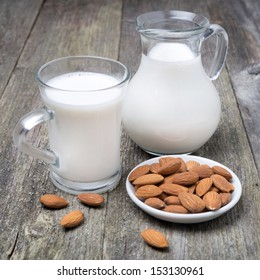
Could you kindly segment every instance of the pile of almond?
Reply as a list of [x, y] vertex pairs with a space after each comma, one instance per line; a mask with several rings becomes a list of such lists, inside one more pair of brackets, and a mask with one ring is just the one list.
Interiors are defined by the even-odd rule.
[[135, 195], [146, 204], [154, 208], [168, 212], [185, 214], [192, 213], [199, 213], [207, 211], [214, 211], [228, 204], [231, 200], [231, 193], [235, 190], [232, 181], [232, 174], [227, 170], [220, 166], [209, 166], [192, 160], [185, 162], [182, 158], [168, 157], [161, 157], [159, 162], [140, 166], [133, 170], [129, 175], [128, 179], [135, 189]]

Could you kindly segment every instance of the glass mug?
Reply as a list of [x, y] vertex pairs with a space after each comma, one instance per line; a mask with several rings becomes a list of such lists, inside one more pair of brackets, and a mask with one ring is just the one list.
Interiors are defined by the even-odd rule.
[[[44, 106], [44, 108], [38, 109], [22, 117], [18, 122], [14, 130], [14, 142], [19, 150], [38, 159], [45, 161], [50, 167], [50, 177], [55, 186], [69, 193], [75, 194], [83, 192], [95, 192], [102, 193], [116, 187], [121, 177], [120, 141], [121, 135], [121, 112], [124, 95], [130, 76], [128, 68], [119, 62], [107, 58], [84, 56], [72, 56], [57, 59], [47, 63], [39, 69], [36, 76]], [[39, 149], [28, 142], [26, 138], [28, 132], [37, 125], [47, 121], [50, 150]]]
[[[221, 26], [209, 23], [208, 19], [201, 15], [183, 11], [155, 11], [143, 14], [137, 17], [136, 26], [141, 38], [142, 48], [142, 55], [139, 67], [129, 84], [124, 104], [123, 115], [123, 124], [130, 137], [146, 152], [157, 155], [176, 154], [186, 154], [194, 152], [207, 142], [217, 128], [221, 114], [221, 105], [218, 93], [212, 82], [217, 78], [225, 62], [228, 45], [228, 35]], [[201, 47], [204, 41], [213, 36], [217, 37], [215, 52], [208, 74], [204, 70], [201, 60]]]

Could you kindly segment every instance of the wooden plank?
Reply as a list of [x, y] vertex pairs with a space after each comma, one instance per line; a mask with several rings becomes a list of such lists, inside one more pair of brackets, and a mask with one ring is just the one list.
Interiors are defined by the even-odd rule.
[[236, 5], [233, 5], [232, 1], [225, 1], [220, 5], [215, 1], [210, 7], [212, 13], [213, 19], [217, 19], [223, 23], [229, 35], [230, 42], [229, 47], [229, 54], [227, 58], [227, 66], [232, 84], [234, 89], [244, 123], [255, 159], [258, 171], [260, 174], [260, 144], [259, 140], [260, 136], [260, 114], [259, 110], [260, 106], [260, 73], [259, 69], [260, 57], [260, 31], [259, 20], [260, 8], [259, 1], [253, 0], [245, 1], [241, 0], [236, 2]]
[[[0, 217], [1, 223], [0, 234], [1, 238], [0, 247], [0, 259], [69, 259], [73, 258], [78, 259], [85, 258], [100, 259], [102, 255], [103, 233], [103, 222], [107, 211], [106, 207], [98, 209], [88, 209], [78, 202], [75, 196], [65, 194], [57, 190], [49, 180], [47, 166], [27, 156], [17, 153], [12, 140], [12, 129], [19, 118], [26, 113], [42, 105], [34, 77], [36, 70], [44, 63], [51, 59], [69, 55], [91, 55], [106, 56], [112, 58], [117, 58], [119, 47], [121, 12], [121, 1], [81, 1], [46, 1], [44, 4], [7, 87], [4, 92], [0, 102], [1, 119], [0, 126], [1, 152], [0, 156], [1, 168], [0, 176], [1, 194], [0, 201], [1, 209], [5, 214]], [[82, 209], [87, 216], [86, 223], [73, 231], [63, 231], [58, 224], [60, 219], [66, 212], [77, 208]], [[58, 211], [50, 211], [42, 208], [38, 200], [41, 194], [46, 192], [57, 193], [67, 198], [70, 203], [69, 208]], [[38, 146], [45, 147], [47, 143], [47, 137], [46, 132], [43, 128], [35, 130], [33, 136]]]
[[10, 4], [10, 0], [2, 0], [0, 3], [0, 59], [0, 99], [4, 89], [8, 82], [10, 76], [25, 44], [35, 20], [36, 20], [39, 11], [44, 0], [23, 0], [25, 1], [13, 0]]

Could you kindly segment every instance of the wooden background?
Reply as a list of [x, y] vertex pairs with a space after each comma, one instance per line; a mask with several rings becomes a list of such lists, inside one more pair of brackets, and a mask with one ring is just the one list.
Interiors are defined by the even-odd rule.
[[[260, 149], [259, 137], [260, 133], [260, 77], [259, 73], [260, 53], [260, 5], [258, 0], [239, 0], [235, 1], [219, 0], [158, 0], [154, 1], [136, 0], [70, 0], [66, 1], [60, 0], [0, 0], [0, 249], [0, 259], [173, 259], [260, 259], [260, 193], [259, 189]], [[48, 167], [42, 163], [18, 152], [13, 143], [12, 131], [19, 118], [26, 113], [42, 105], [35, 79], [35, 73], [42, 64], [54, 58], [70, 55], [97, 55], [117, 59], [128, 65], [134, 74], [139, 64], [141, 52], [139, 35], [135, 30], [135, 17], [150, 10], [185, 10], [204, 14], [213, 23], [218, 23], [226, 29], [229, 35], [229, 51], [225, 67], [215, 84], [220, 94], [223, 112], [219, 128], [209, 142], [194, 154], [222, 162], [235, 172], [241, 180], [243, 187], [242, 198], [234, 208], [223, 216], [212, 221], [199, 224], [187, 225], [164, 222], [148, 216], [133, 204], [128, 197], [125, 188], [125, 180], [128, 173], [135, 165], [151, 157], [135, 145], [124, 132], [122, 139], [122, 160], [123, 176], [119, 186], [113, 191], [105, 195], [107, 204], [98, 209], [88, 208], [78, 203], [76, 197], [62, 192], [55, 188], [48, 178]], [[151, 226], [165, 233], [171, 245], [167, 251], [156, 250], [146, 245], [140, 238], [140, 231]], [[56, 193], [65, 197], [70, 203], [70, 207], [57, 211], [43, 209], [38, 200], [43, 193]], [[86, 214], [86, 220], [80, 227], [67, 231], [62, 229], [58, 224], [61, 217], [70, 210], [81, 209]], [[39, 147], [46, 147], [48, 140], [45, 127], [37, 127], [31, 136]], [[206, 43], [204, 51], [211, 52]]]

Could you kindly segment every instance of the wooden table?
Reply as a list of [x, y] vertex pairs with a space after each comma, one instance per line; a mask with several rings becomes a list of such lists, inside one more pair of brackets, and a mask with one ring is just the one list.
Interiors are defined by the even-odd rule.
[[[187, 259], [260, 259], [260, 192], [259, 188], [260, 152], [259, 138], [260, 134], [260, 77], [259, 73], [260, 51], [260, 5], [258, 0], [242, 0], [232, 1], [220, 0], [196, 1], [158, 0], [154, 1], [114, 0], [77, 1], [49, 0], [0, 0], [0, 181], [0, 259], [7, 259]], [[215, 84], [220, 94], [223, 111], [220, 126], [210, 141], [194, 154], [215, 160], [224, 164], [234, 171], [242, 182], [243, 190], [242, 198], [236, 206], [222, 217], [200, 224], [178, 224], [161, 221], [149, 216], [135, 206], [126, 193], [125, 184], [126, 176], [133, 167], [143, 161], [152, 157], [144, 152], [124, 133], [122, 139], [122, 159], [123, 177], [118, 187], [113, 191], [105, 195], [106, 201], [105, 205], [99, 209], [88, 208], [78, 203], [75, 196], [64, 193], [53, 186], [48, 177], [48, 166], [17, 151], [12, 140], [12, 131], [19, 118], [28, 112], [42, 106], [34, 74], [42, 64], [57, 57], [72, 55], [94, 55], [114, 58], [128, 65], [134, 74], [138, 66], [141, 53], [139, 34], [135, 30], [135, 17], [147, 11], [170, 9], [191, 11], [203, 14], [213, 23], [218, 23], [226, 29], [229, 35], [229, 50], [225, 67]], [[163, 251], [154, 249], [146, 245], [140, 237], [140, 231], [151, 226], [165, 233], [171, 245], [169, 250]], [[39, 197], [45, 193], [55, 193], [64, 197], [70, 202], [70, 207], [57, 211], [46, 210], [39, 202]], [[81, 209], [86, 215], [85, 223], [73, 230], [63, 230], [59, 224], [60, 218], [70, 210]], [[48, 142], [45, 127], [38, 127], [31, 136], [42, 149]]]

